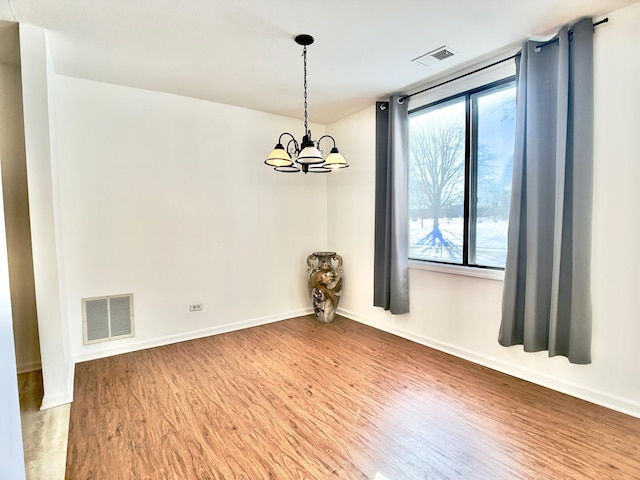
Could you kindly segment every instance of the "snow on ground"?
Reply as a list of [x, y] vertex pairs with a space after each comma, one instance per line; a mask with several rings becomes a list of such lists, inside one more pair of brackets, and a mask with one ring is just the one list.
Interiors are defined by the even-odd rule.
[[[422, 245], [417, 244], [433, 231], [433, 222], [430, 218], [424, 220], [424, 226], [420, 220], [410, 221], [409, 232], [410, 239], [409, 254], [410, 258], [457, 263], [462, 263], [463, 229], [463, 218], [442, 218], [439, 222], [439, 228], [443, 238], [448, 245], [436, 241], [434, 246], [432, 241]], [[485, 266], [504, 267], [506, 259], [508, 222], [504, 220], [495, 221], [489, 218], [479, 218], [477, 226], [476, 261], [471, 263]]]

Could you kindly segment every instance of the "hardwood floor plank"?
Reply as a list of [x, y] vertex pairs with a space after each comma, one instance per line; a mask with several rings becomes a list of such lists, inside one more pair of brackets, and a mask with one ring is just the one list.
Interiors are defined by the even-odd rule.
[[640, 420], [508, 376], [340, 317], [330, 324], [320, 324], [310, 316], [178, 344], [87, 362], [76, 365], [75, 401], [72, 405], [66, 479], [315, 479], [367, 479], [384, 480], [435, 479], [569, 479], [640, 478]]

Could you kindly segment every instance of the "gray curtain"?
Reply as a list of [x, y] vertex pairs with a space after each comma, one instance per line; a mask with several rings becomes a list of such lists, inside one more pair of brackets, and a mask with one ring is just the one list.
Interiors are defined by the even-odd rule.
[[591, 18], [584, 18], [571, 27], [563, 27], [554, 41], [545, 43], [529, 41], [524, 44], [517, 66], [517, 89], [516, 138], [507, 260], [505, 273], [502, 318], [498, 341], [504, 346], [522, 344], [526, 352], [548, 350], [550, 356], [565, 355], [571, 363], [591, 364], [591, 228], [593, 164], [593, 26]]
[[375, 222], [374, 273], [374, 305], [388, 310], [393, 314], [401, 314], [409, 312], [408, 242], [408, 101], [399, 103], [399, 96], [392, 96], [389, 102], [377, 102], [376, 108], [376, 181]]

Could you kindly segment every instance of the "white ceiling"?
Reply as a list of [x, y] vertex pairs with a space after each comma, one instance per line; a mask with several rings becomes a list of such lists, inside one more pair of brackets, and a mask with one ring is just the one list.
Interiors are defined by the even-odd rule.
[[[329, 123], [360, 110], [393, 92], [402, 92], [435, 77], [507, 48], [515, 49], [527, 37], [552, 33], [561, 25], [588, 14], [596, 18], [638, 0], [300, 0], [0, 0], [0, 20], [23, 22], [47, 28], [56, 72], [60, 74], [204, 99], [297, 118], [302, 117], [302, 49], [292, 40], [297, 34], [306, 33], [315, 36], [315, 43], [308, 49], [309, 120], [321, 123]], [[427, 68], [410, 60], [443, 45], [451, 46], [459, 54]]]

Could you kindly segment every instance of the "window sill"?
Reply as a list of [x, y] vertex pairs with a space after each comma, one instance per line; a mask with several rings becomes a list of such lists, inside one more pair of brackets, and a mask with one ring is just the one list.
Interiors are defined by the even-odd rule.
[[410, 259], [408, 263], [410, 269], [431, 271], [441, 273], [474, 277], [500, 281], [504, 280], [504, 270], [497, 270], [480, 268], [463, 266], [442, 264]]

